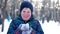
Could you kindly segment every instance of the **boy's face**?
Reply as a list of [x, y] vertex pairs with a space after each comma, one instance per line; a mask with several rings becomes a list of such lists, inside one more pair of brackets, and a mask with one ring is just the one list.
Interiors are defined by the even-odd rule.
[[28, 8], [23, 8], [22, 13], [21, 11], [21, 16], [24, 21], [26, 21], [30, 19], [31, 15], [31, 10]]

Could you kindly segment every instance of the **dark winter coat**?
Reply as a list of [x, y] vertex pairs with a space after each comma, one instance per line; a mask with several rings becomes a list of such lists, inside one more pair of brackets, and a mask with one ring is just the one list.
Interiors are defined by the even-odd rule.
[[38, 20], [36, 20], [32, 17], [26, 22], [25, 23], [19, 15], [18, 17], [14, 18], [10, 24], [7, 34], [22, 34], [22, 31], [18, 28], [20, 24], [24, 24], [29, 23], [29, 26], [33, 28], [32, 34], [44, 34], [43, 30], [42, 29], [41, 25]]

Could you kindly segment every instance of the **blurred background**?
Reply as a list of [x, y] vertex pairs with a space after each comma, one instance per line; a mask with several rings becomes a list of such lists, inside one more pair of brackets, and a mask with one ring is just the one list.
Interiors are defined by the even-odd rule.
[[[47, 18], [51, 20], [58, 21], [60, 22], [60, 0], [0, 0], [0, 18], [5, 18], [3, 19], [7, 18], [8, 15], [12, 16], [10, 17], [12, 18], [16, 17], [19, 13], [20, 5], [22, 1], [28, 1], [32, 3], [34, 8], [34, 12], [33, 13], [35, 18], [39, 20], [41, 20], [43, 16], [46, 20]], [[38, 17], [37, 18], [37, 16], [38, 16]]]
[[[1, 26], [0, 28], [3, 28], [0, 30], [3, 31], [4, 29], [4, 23], [5, 19], [9, 18], [8, 19], [8, 20], [11, 19], [12, 19], [19, 15], [20, 12], [19, 11], [21, 2], [26, 1], [28, 1], [32, 3], [34, 10], [33, 8], [34, 11], [33, 12], [34, 18], [40, 21], [42, 22], [40, 23], [45, 23], [46, 20], [48, 24], [49, 22], [50, 21], [54, 21], [55, 24], [57, 21], [60, 25], [60, 0], [0, 0], [0, 25], [2, 25], [2, 27]], [[5, 27], [6, 27], [6, 26], [5, 25]], [[43, 26], [42, 25], [42, 27], [43, 27]], [[52, 22], [52, 23], [53, 23], [53, 22]]]

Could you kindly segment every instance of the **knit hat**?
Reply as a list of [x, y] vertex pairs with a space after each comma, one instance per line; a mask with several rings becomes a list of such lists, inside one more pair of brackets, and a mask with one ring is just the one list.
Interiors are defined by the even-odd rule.
[[24, 8], [30, 8], [32, 13], [33, 11], [33, 6], [30, 2], [26, 1], [23, 1], [21, 4], [20, 9], [20, 13], [23, 9]]

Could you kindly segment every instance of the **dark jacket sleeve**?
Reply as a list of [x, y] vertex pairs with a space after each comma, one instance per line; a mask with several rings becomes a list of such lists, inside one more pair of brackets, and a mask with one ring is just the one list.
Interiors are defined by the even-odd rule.
[[17, 26], [13, 23], [17, 23], [13, 20], [12, 21], [10, 24], [7, 34], [18, 34], [22, 31], [18, 28], [15, 27]]
[[39, 21], [37, 21], [37, 29], [36, 33], [39, 34], [44, 34], [44, 33], [42, 29], [41, 24], [40, 25]]
[[34, 30], [34, 34], [44, 34], [43, 30], [42, 29], [41, 25], [38, 20], [36, 23], [35, 21], [36, 30]]

